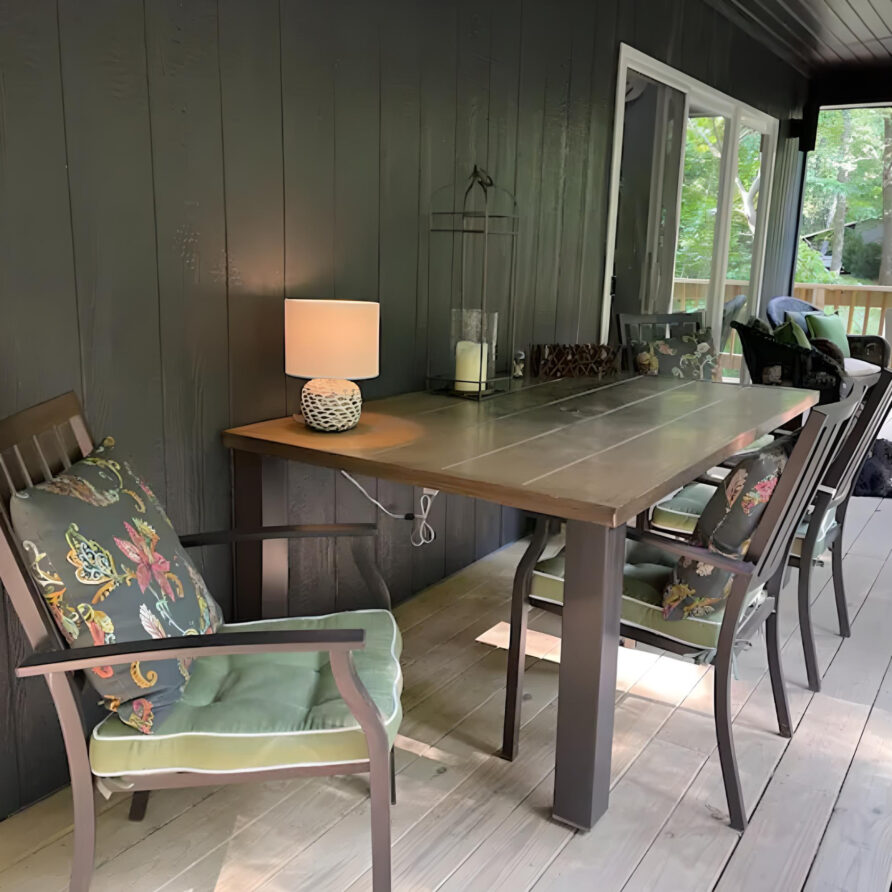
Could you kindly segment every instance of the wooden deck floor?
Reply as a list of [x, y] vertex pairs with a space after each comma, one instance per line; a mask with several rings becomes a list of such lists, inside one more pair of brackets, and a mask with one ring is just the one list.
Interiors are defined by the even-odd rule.
[[[855, 499], [849, 514], [846, 572], [854, 636], [845, 641], [837, 637], [828, 569], [817, 570], [815, 613], [825, 690], [817, 696], [807, 691], [791, 590], [782, 604], [785, 665], [796, 731], [791, 742], [778, 736], [761, 642], [741, 656], [734, 688], [735, 734], [751, 825], [742, 837], [728, 827], [711, 717], [711, 670], [641, 649], [620, 651], [611, 809], [591, 833], [580, 835], [549, 821], [557, 690], [555, 618], [537, 612], [527, 676], [520, 758], [510, 765], [493, 755], [500, 738], [505, 651], [475, 640], [507, 617], [510, 578], [520, 549], [515, 545], [434, 586], [396, 611], [405, 636], [405, 718], [398, 744], [398, 803], [393, 814], [395, 889], [402, 890], [708, 890], [888, 890], [892, 870], [892, 500]], [[355, 890], [371, 888], [368, 811], [364, 780], [353, 778], [154, 793], [144, 823], [127, 822], [127, 802], [119, 796], [101, 804], [95, 890]], [[0, 890], [44, 892], [65, 888], [70, 851], [70, 798], [65, 790], [0, 825]]]

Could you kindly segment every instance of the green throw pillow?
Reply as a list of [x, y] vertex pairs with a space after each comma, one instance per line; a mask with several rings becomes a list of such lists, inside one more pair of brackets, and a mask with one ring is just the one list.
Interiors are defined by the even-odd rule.
[[[73, 648], [167, 637], [213, 633], [222, 622], [220, 611], [193, 563], [188, 557], [156, 496], [116, 451], [114, 440], [108, 437], [91, 454], [51, 481], [17, 493], [11, 501], [11, 515], [15, 531], [22, 541], [32, 575], [62, 633]], [[103, 705], [132, 727], [149, 734], [180, 697], [189, 673], [188, 661], [171, 659], [94, 668], [86, 675], [103, 699]]]
[[807, 349], [811, 346], [806, 332], [796, 323], [788, 319], [788, 320], [776, 329], [772, 334], [778, 342], [789, 345], [803, 347]]
[[[717, 487], [698, 520], [691, 537], [692, 544], [734, 559], [743, 559], [746, 555], [751, 537], [784, 469], [795, 439], [794, 435], [777, 439], [769, 446], [741, 460]], [[731, 587], [732, 573], [704, 562], [681, 556], [676, 564], [672, 579], [663, 591], [663, 615], [666, 620], [679, 620], [710, 615], [722, 607]]]
[[838, 346], [843, 356], [847, 358], [851, 356], [845, 325], [842, 319], [838, 314], [826, 315], [822, 313], [810, 313], [805, 316], [810, 338], [822, 338], [830, 341]]
[[711, 380], [716, 364], [710, 329], [704, 331], [676, 336], [650, 342], [636, 342], [632, 346], [636, 369], [641, 375], [669, 375], [685, 379]]

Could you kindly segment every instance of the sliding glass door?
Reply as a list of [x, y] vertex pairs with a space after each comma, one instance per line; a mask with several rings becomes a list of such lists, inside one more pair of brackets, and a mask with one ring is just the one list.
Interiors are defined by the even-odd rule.
[[719, 365], [723, 380], [740, 380], [742, 359], [729, 323], [758, 312], [764, 252], [765, 228], [778, 121], [624, 45], [621, 50], [617, 98], [602, 329], [602, 339], [607, 339], [614, 313], [702, 312], [720, 357]]

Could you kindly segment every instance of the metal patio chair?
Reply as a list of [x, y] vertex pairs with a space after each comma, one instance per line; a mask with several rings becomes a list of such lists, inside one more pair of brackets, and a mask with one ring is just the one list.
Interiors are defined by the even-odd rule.
[[[669, 556], [700, 560], [731, 573], [732, 580], [714, 645], [705, 647], [703, 641], [690, 642], [629, 623], [624, 595], [619, 635], [681, 655], [694, 656], [715, 666], [714, 705], [716, 733], [731, 826], [740, 831], [746, 828], [747, 816], [738, 772], [731, 725], [730, 684], [734, 647], [765, 625], [770, 676], [780, 734], [789, 738], [793, 733], [783, 676], [777, 618], [777, 603], [792, 539], [802, 516], [812, 499], [831, 455], [837, 450], [840, 435], [858, 406], [859, 397], [852, 395], [844, 400], [812, 410], [799, 433], [796, 444], [757, 525], [744, 558], [738, 561], [679, 540], [647, 531], [628, 530], [631, 548], [646, 547]], [[540, 562], [540, 556], [559, 523], [555, 519], [539, 516], [531, 542], [516, 571], [513, 587], [504, 734], [502, 756], [513, 760], [518, 746], [528, 608], [531, 604], [560, 615], [562, 609], [562, 580], [556, 560]], [[663, 627], [673, 626], [680, 635], [682, 623], [663, 622]], [[768, 594], [761, 602], [757, 597], [763, 586]], [[672, 559], [665, 562], [671, 574]]]
[[[256, 623], [226, 626], [214, 634], [159, 638], [72, 648], [64, 641], [37, 586], [32, 581], [26, 556], [10, 522], [9, 501], [13, 494], [41, 481], [51, 481], [95, 448], [76, 396], [71, 392], [0, 421], [0, 577], [34, 652], [15, 669], [18, 678], [45, 678], [60, 721], [69, 766], [74, 808], [74, 839], [70, 888], [74, 892], [85, 892], [91, 884], [95, 846], [94, 775], [87, 741], [94, 729], [84, 718], [80, 703], [86, 669], [129, 664], [139, 660], [230, 657], [233, 668], [242, 657], [257, 665], [257, 656], [325, 652], [336, 690], [356, 721], [333, 729], [351, 733], [349, 744], [341, 734], [329, 733], [315, 747], [314, 759], [284, 766], [256, 764], [248, 768], [200, 773], [201, 769], [159, 768], [100, 778], [103, 789], [132, 793], [131, 820], [143, 817], [149, 790], [285, 779], [290, 777], [366, 773], [370, 774], [373, 883], [376, 892], [390, 890], [390, 811], [393, 777], [392, 742], [399, 719], [399, 634], [393, 625], [391, 646], [369, 645], [366, 639], [367, 616], [385, 611], [348, 612], [333, 618], [334, 628], [302, 627], [299, 619], [265, 621], [261, 630]], [[184, 547], [262, 539], [372, 535], [375, 526], [360, 524], [241, 529], [179, 538]], [[362, 652], [363, 666], [376, 666], [393, 678], [393, 714], [386, 721], [355, 667], [353, 655]], [[325, 757], [335, 740], [342, 751], [337, 758]], [[288, 731], [289, 747], [301, 731]], [[338, 702], [326, 693], [326, 704]], [[263, 732], [267, 740], [278, 732]], [[163, 734], [163, 727], [150, 737]]]
[[667, 337], [674, 337], [703, 331], [704, 317], [702, 312], [687, 313], [683, 312], [641, 315], [617, 313], [617, 329], [622, 360], [626, 368], [634, 370], [634, 358], [631, 352], [633, 344], [637, 342], [648, 342]]
[[[840, 636], [849, 637], [851, 633], [845, 593], [842, 544], [846, 514], [858, 474], [892, 406], [892, 371], [885, 369], [879, 374], [875, 383], [865, 390], [857, 417], [852, 422], [818, 489], [809, 512], [799, 525], [788, 561], [790, 566], [798, 569], [798, 613], [809, 687], [817, 693], [821, 684], [811, 620], [811, 571], [829, 548]], [[716, 481], [710, 480], [687, 485], [676, 495], [654, 507], [650, 521], [652, 528], [678, 536], [687, 536], [710, 497]]]

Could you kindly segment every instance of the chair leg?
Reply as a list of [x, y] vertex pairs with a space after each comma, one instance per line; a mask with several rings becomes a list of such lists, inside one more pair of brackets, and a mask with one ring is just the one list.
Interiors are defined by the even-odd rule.
[[810, 600], [810, 585], [813, 562], [813, 548], [808, 535], [803, 542], [799, 559], [798, 578], [798, 610], [800, 634], [805, 660], [808, 686], [812, 691], [819, 692], [821, 687], [821, 680], [811, 619]]
[[391, 794], [391, 805], [395, 805], [397, 801], [396, 786], [395, 757], [395, 752], [394, 748], [391, 748], [390, 753], [390, 772]]
[[802, 651], [805, 656], [805, 673], [808, 678], [808, 686], [814, 691], [821, 691], [821, 674], [818, 668], [818, 653], [815, 647], [815, 635], [811, 622], [811, 574], [814, 558], [807, 536], [802, 545], [802, 551], [799, 557], [799, 573], [798, 588], [799, 610], [799, 636], [802, 640]]
[[780, 571], [768, 585], [768, 595], [774, 599], [774, 608], [769, 615], [766, 621], [765, 632], [769, 672], [780, 735], [788, 738], [792, 736], [792, 721], [789, 708], [781, 658], [778, 616], [777, 612], [779, 591], [781, 586], [782, 571]]
[[370, 754], [370, 793], [371, 817], [373, 892], [391, 892], [391, 820], [390, 811], [393, 792], [387, 752]]
[[836, 531], [837, 535], [831, 546], [831, 559], [833, 584], [839, 628], [839, 634], [843, 637], [847, 638], [851, 636], [851, 630], [845, 591], [843, 561], [843, 535], [842, 522], [840, 522], [840, 528]]
[[717, 743], [731, 826], [735, 830], [742, 831], [746, 828], [747, 820], [733, 740], [730, 698], [731, 664], [735, 631], [740, 610], [748, 585], [748, 579], [738, 576], [733, 585], [726, 604], [726, 621], [722, 624], [714, 666], [714, 708]]
[[92, 775], [79, 773], [72, 773], [71, 782], [74, 812], [73, 850], [69, 892], [89, 892], [94, 867], [95, 849], [95, 808]]
[[150, 794], [150, 791], [138, 791], [132, 794], [128, 818], [131, 822], [141, 822], [145, 817]]
[[512, 600], [510, 624], [510, 634], [507, 667], [507, 679], [503, 734], [501, 757], [512, 762], [516, 757], [519, 746], [519, 733], [521, 718], [525, 661], [525, 646], [528, 622], [529, 606], [524, 592], [519, 591], [516, 583]]
[[528, 598], [533, 570], [547, 542], [551, 522], [547, 517], [539, 516], [530, 542], [516, 569], [512, 589], [512, 596], [503, 735], [502, 758], [511, 761], [516, 757], [519, 745], [525, 658], [525, 647], [529, 607]]

